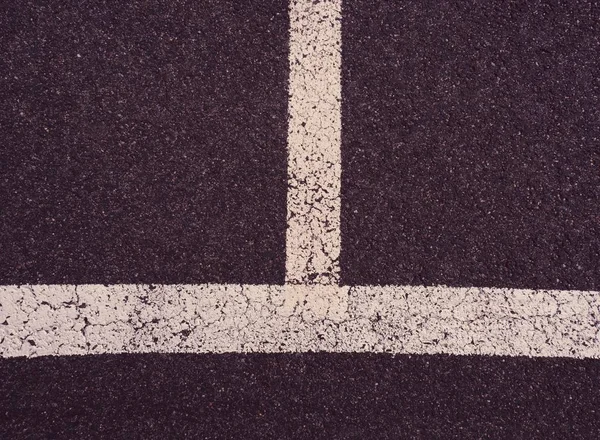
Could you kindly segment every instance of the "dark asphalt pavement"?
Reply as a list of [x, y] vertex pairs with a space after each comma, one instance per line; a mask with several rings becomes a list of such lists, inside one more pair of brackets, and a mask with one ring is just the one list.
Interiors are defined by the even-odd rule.
[[600, 436], [600, 396], [597, 379], [600, 375], [600, 362], [592, 360], [451, 356], [397, 356], [366, 354], [136, 355], [102, 355], [91, 357], [55, 357], [24, 360], [0, 360], [1, 392], [5, 404], [0, 413], [0, 439], [62, 439], [357, 439], [594, 439]]
[[[289, 48], [288, 1], [57, 1], [48, 3], [37, 0], [0, 5], [0, 279], [0, 284], [224, 283], [281, 284], [285, 283]], [[342, 18], [342, 149], [341, 278], [344, 285], [431, 285], [600, 290], [600, 4], [593, 1], [384, 1], [344, 0]], [[0, 359], [0, 440], [290, 438], [315, 439], [600, 439], [600, 359], [309, 353], [239, 354], [136, 354]]]

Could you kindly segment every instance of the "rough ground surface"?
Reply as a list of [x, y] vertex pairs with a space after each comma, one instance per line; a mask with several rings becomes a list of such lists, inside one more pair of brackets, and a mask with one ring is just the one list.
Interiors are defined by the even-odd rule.
[[220, 1], [124, 2], [87, 2], [63, 0], [49, 4], [16, 2], [3, 8], [0, 16], [2, 57], [0, 126], [2, 133], [0, 195], [2, 201], [0, 269], [0, 283], [175, 283], [180, 282], [283, 283], [285, 266], [287, 97], [289, 23], [285, 0], [262, 1], [256, 5]]
[[100, 355], [92, 357], [58, 357], [0, 360], [0, 393], [7, 404], [0, 413], [0, 438], [13, 439], [224, 439], [482, 439], [594, 439], [600, 436], [598, 378], [600, 374], [600, 363], [591, 360], [448, 356], [397, 356], [370, 354], [319, 354], [137, 355]]
[[342, 78], [342, 281], [346, 284], [402, 284], [600, 290], [600, 47], [600, 6], [594, 1], [443, 1], [378, 2], [351, 0], [344, 3]]
[[600, 357], [598, 106], [599, 7], [591, 2], [511, 2], [304, 0], [211, 1], [57, 1], [48, 6], [36, 1], [11, 3], [0, 12], [1, 163], [0, 262], [0, 439], [8, 439], [387, 438], [599, 439]]

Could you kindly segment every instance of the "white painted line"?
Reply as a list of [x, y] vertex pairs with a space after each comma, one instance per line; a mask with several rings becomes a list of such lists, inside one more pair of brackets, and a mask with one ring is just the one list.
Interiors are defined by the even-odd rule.
[[298, 352], [317, 351], [340, 352], [439, 353], [462, 355], [557, 356], [580, 358], [600, 358], [600, 292], [516, 290], [518, 289], [376, 286], [344, 288], [332, 286], [149, 285], [50, 285], [0, 287], [0, 357], [147, 352]]
[[288, 225], [286, 241], [286, 283], [291, 284], [336, 284], [339, 279], [340, 230], [340, 191], [341, 169], [340, 145], [341, 119], [341, 0], [314, 1], [310, 0], [292, 0], [290, 7], [290, 88], [288, 147]]

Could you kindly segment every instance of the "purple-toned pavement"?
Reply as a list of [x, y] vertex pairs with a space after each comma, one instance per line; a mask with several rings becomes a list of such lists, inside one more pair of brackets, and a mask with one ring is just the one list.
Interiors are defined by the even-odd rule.
[[34, 1], [0, 6], [0, 130], [0, 439], [443, 439], [600, 439], [600, 105], [600, 7], [591, 1], [379, 1], [347, 0], [169, 1]]

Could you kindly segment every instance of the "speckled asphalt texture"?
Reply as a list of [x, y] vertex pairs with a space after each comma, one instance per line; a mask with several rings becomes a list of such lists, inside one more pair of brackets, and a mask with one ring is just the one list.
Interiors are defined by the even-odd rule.
[[1, 17], [3, 58], [0, 119], [2, 126], [2, 219], [0, 263], [0, 283], [157, 283], [198, 282], [283, 283], [285, 262], [288, 23], [287, 3], [281, 1], [229, 2], [215, 1], [193, 2], [80, 2], [74, 1], [15, 3], [3, 8]]
[[347, 1], [344, 8], [342, 82], [343, 94], [342, 123], [342, 280], [348, 284], [441, 284], [457, 286], [501, 286], [522, 288], [599, 290], [600, 281], [600, 81], [600, 5], [591, 1], [512, 1], [414, 1], [392, 2]]
[[389, 1], [340, 0], [174, 1], [6, 1], [0, 11], [0, 440], [103, 439], [600, 439], [600, 5], [591, 0]]
[[597, 388], [600, 363], [591, 360], [503, 358], [449, 356], [400, 356], [361, 354], [287, 354], [277, 355], [256, 354], [247, 356], [233, 355], [100, 355], [96, 357], [39, 358], [28, 361], [8, 360], [0, 364], [3, 400], [11, 402], [0, 415], [0, 436], [7, 439], [206, 439], [466, 439], [596, 439], [600, 434], [600, 394], [589, 391]]

